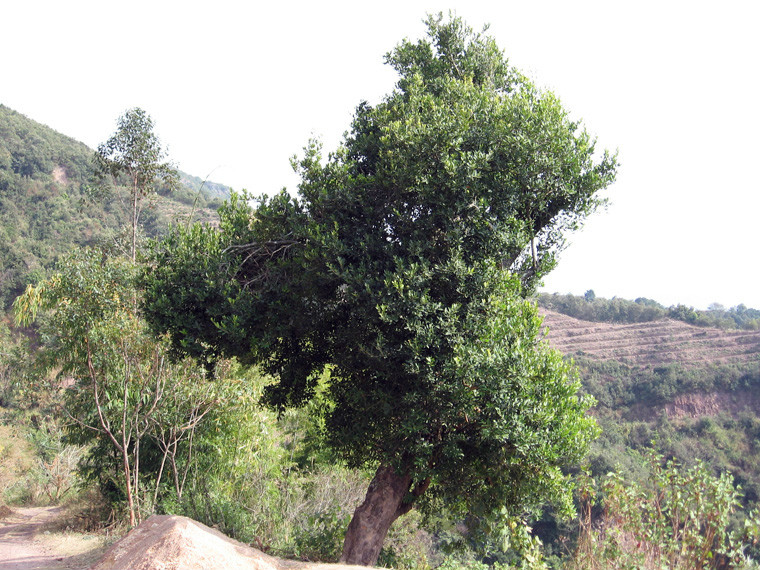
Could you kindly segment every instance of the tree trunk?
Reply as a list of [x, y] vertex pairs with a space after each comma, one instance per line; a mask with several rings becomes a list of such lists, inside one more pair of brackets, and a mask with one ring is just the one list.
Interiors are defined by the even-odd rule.
[[132, 204], [131, 220], [132, 232], [132, 248], [131, 255], [133, 264], [136, 262], [136, 246], [137, 236], [138, 214], [138, 199], [139, 187], [136, 175], [133, 175]]
[[375, 564], [390, 526], [397, 518], [410, 510], [412, 503], [404, 504], [403, 500], [409, 491], [412, 481], [411, 474], [397, 474], [393, 467], [380, 465], [369, 487], [364, 501], [355, 511], [346, 533], [343, 550], [340, 562], [348, 564], [371, 566]]
[[129, 525], [130, 529], [136, 527], [135, 511], [134, 496], [131, 481], [131, 476], [128, 452], [126, 447], [121, 448], [122, 458], [122, 466], [126, 482], [126, 492], [129, 510]]

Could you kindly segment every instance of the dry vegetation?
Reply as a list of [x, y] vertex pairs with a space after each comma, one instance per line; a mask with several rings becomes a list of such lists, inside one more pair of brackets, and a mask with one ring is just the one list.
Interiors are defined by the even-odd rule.
[[18, 485], [24, 474], [30, 470], [34, 459], [33, 453], [28, 443], [18, 434], [17, 429], [12, 426], [0, 424], [0, 505], [2, 505], [2, 498], [14, 494], [14, 486]]
[[694, 326], [672, 319], [664, 319], [650, 322], [626, 324], [587, 322], [542, 308], [550, 344], [565, 354], [571, 356], [583, 356], [594, 360], [613, 361], [636, 367], [651, 367], [674, 363], [690, 368], [704, 364], [743, 363], [755, 360], [760, 352], [760, 331], [742, 331]]

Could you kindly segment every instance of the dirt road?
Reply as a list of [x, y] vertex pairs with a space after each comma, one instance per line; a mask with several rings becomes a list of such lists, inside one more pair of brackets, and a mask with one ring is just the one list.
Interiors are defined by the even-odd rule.
[[13, 508], [11, 514], [0, 520], [0, 570], [84, 570], [93, 562], [93, 553], [99, 551], [100, 542], [95, 538], [82, 535], [60, 534], [46, 530], [62, 511], [62, 507], [36, 507], [32, 508]]

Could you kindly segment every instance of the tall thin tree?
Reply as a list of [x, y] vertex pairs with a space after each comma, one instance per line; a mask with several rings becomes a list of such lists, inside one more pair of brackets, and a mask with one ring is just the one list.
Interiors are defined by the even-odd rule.
[[130, 231], [130, 253], [132, 261], [136, 260], [137, 242], [140, 216], [143, 210], [146, 198], [155, 193], [159, 184], [176, 185], [178, 178], [177, 172], [166, 159], [166, 153], [154, 131], [154, 122], [144, 110], [136, 107], [128, 110], [118, 120], [117, 130], [106, 142], [99, 145], [94, 158], [94, 163], [99, 189], [105, 193], [114, 188], [129, 215]]

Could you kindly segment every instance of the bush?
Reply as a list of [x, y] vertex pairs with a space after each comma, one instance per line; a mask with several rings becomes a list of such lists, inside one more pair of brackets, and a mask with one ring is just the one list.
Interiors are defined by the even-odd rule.
[[732, 478], [727, 472], [715, 477], [700, 463], [685, 469], [673, 460], [664, 461], [662, 456], [653, 453], [649, 455], [651, 478], [648, 486], [625, 481], [618, 473], [609, 473], [602, 484], [604, 516], [596, 525], [592, 524], [591, 507], [596, 494], [594, 481], [587, 479], [583, 488], [578, 548], [568, 567], [578, 569], [648, 569], [697, 570], [712, 568], [735, 568], [748, 563], [744, 550], [757, 536], [759, 522], [756, 511], [750, 514], [743, 535], [729, 529], [731, 518], [739, 505], [740, 491], [734, 487]]

